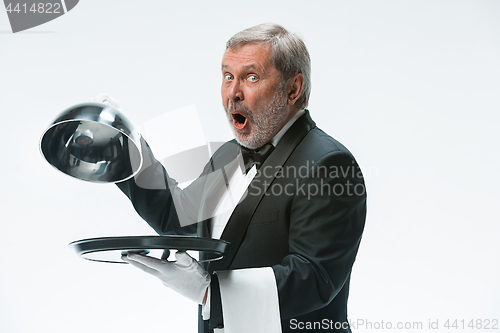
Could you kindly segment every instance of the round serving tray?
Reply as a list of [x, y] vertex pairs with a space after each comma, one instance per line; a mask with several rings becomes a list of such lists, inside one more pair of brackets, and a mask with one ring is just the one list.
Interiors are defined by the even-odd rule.
[[119, 237], [107, 237], [78, 240], [68, 244], [79, 256], [87, 260], [114, 263], [125, 263], [120, 257], [128, 253], [151, 254], [158, 251], [163, 252], [162, 259], [168, 258], [169, 250], [186, 251], [197, 251], [203, 254], [204, 261], [211, 261], [221, 259], [229, 246], [229, 243], [223, 240], [208, 238], [204, 238], [184, 236], [123, 236]]

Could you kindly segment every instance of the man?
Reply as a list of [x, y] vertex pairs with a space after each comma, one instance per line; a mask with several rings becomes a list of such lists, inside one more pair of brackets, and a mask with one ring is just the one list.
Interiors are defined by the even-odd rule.
[[[215, 152], [199, 179], [182, 192], [155, 159], [144, 142], [145, 166], [136, 178], [117, 185], [130, 198], [139, 214], [160, 234], [189, 234], [224, 239], [232, 244], [222, 260], [214, 261], [203, 267], [185, 253], [177, 253], [177, 262], [165, 262], [132, 253], [122, 259], [160, 278], [165, 284], [201, 305], [200, 332], [280, 332], [316, 332], [331, 331], [350, 332], [347, 317], [347, 304], [350, 274], [362, 234], [366, 212], [366, 195], [362, 175], [354, 158], [345, 147], [316, 127], [306, 109], [310, 92], [310, 58], [304, 43], [300, 38], [276, 24], [263, 24], [241, 31], [228, 41], [222, 61], [222, 97], [225, 110], [236, 139], [225, 144]], [[242, 155], [245, 162], [245, 168], [234, 167]], [[223, 179], [223, 188], [213, 179]]]

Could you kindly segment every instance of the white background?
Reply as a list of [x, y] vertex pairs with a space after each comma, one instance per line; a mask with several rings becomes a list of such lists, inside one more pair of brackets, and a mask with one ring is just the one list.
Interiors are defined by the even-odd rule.
[[166, 112], [194, 104], [199, 111], [205, 137], [214, 142], [232, 138], [223, 114], [220, 97], [220, 63], [226, 40], [236, 32], [259, 23], [274, 21], [303, 35], [312, 57], [312, 93], [309, 109], [318, 126], [346, 145], [353, 152], [365, 173], [368, 190], [368, 215], [364, 236], [352, 274], [349, 313], [351, 321], [364, 320], [380, 326], [382, 322], [422, 322], [425, 331], [429, 321], [438, 321], [442, 332], [445, 320], [500, 319], [499, 220], [496, 206], [500, 201], [499, 185], [500, 65], [500, 1], [489, 1], [123, 1], [84, 0], [64, 16], [23, 33], [11, 34], [6, 12], [0, 9], [0, 141], [1, 145], [0, 292], [0, 332], [196, 332], [196, 306], [163, 287], [159, 281], [128, 266], [96, 263], [79, 259], [66, 245], [71, 241], [87, 237], [154, 234], [115, 186], [90, 184], [69, 177], [53, 169], [40, 155], [37, 141], [59, 111], [104, 91], [122, 102], [125, 114], [137, 126]]

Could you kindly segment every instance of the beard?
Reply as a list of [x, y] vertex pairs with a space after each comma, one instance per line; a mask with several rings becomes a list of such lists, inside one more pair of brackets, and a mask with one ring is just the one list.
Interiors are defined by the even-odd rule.
[[[287, 98], [285, 92], [284, 85], [280, 84], [274, 97], [268, 104], [255, 112], [243, 105], [229, 101], [228, 106], [225, 111], [236, 139], [239, 144], [250, 149], [255, 149], [262, 146], [271, 140], [284, 125], [287, 114], [286, 110], [287, 102]], [[238, 130], [232, 125], [233, 121], [233, 117], [230, 112], [237, 112], [246, 117], [248, 122], [252, 123], [252, 128], [250, 132], [244, 130]]]

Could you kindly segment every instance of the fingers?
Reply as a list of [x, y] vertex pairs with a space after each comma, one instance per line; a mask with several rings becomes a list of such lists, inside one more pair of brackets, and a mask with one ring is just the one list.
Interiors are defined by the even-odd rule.
[[191, 267], [195, 267], [199, 266], [197, 261], [185, 252], [177, 251], [175, 254], [176, 260], [175, 262], [171, 262], [164, 260], [162, 260], [152, 257], [134, 253], [129, 253], [125, 256], [122, 256], [122, 260], [148, 273], [158, 277], [167, 274], [173, 270], [178, 269], [187, 269]]
[[136, 254], [132, 253], [128, 253], [127, 257], [128, 257], [129, 260], [137, 262], [143, 265], [158, 271], [159, 270], [163, 268], [164, 268], [167, 263], [164, 261], [160, 261], [162, 260], [153, 257]]
[[154, 276], [158, 277], [161, 273], [155, 269], [150, 267], [130, 258], [130, 256], [141, 256], [139, 255], [128, 254], [121, 257], [122, 260], [128, 263], [133, 266], [138, 268], [143, 271]]
[[92, 102], [95, 102], [104, 104], [109, 105], [114, 108], [121, 111], [121, 103], [117, 100], [104, 93], [100, 93], [91, 99]]

